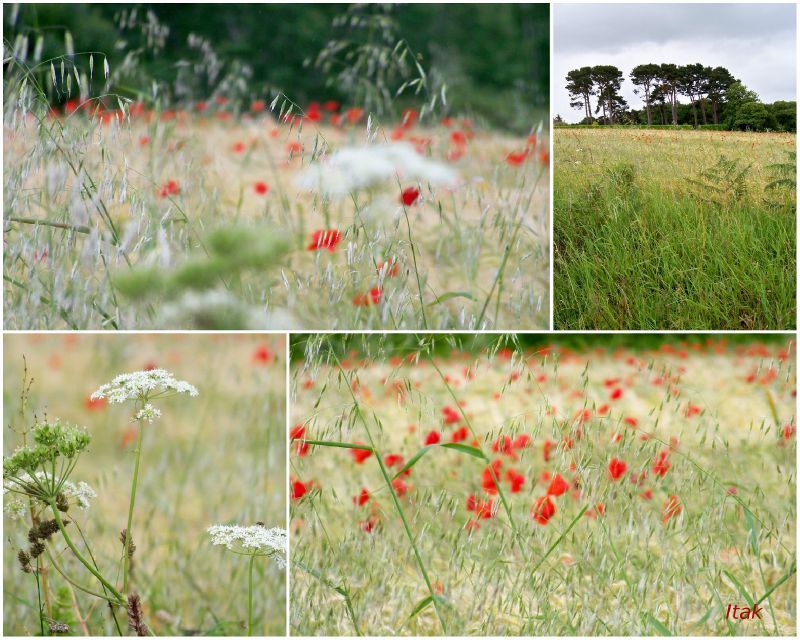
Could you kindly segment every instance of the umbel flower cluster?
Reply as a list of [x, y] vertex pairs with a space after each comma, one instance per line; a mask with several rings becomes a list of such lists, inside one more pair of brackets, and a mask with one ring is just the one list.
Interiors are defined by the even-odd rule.
[[207, 530], [214, 545], [223, 545], [230, 550], [248, 555], [261, 555], [270, 557], [274, 559], [279, 568], [285, 567], [288, 546], [286, 530], [278, 527], [268, 528], [260, 524], [250, 526], [230, 525], [212, 525]]
[[[82, 508], [88, 508], [90, 498], [96, 497], [93, 490], [85, 483], [74, 484], [67, 479], [75, 465], [78, 455], [91, 443], [91, 438], [87, 432], [77, 426], [57, 420], [37, 423], [31, 431], [33, 443], [28, 446], [18, 448], [13, 454], [3, 459], [3, 494], [11, 493], [22, 495], [47, 504], [57, 503], [59, 509], [66, 512], [71, 501]], [[21, 510], [19, 504], [7, 503], [5, 508], [18, 515]], [[54, 472], [55, 468], [59, 470], [58, 476]]]
[[[169, 372], [163, 369], [146, 370], [118, 375], [109, 383], [103, 385], [91, 395], [92, 400], [107, 399], [109, 403], [122, 403], [129, 400], [144, 402], [148, 400], [176, 394], [185, 393], [193, 397], [198, 396], [198, 390], [188, 382], [178, 380]], [[151, 421], [160, 416], [160, 412], [145, 405], [137, 418]]]
[[[98, 496], [95, 491], [88, 483], [81, 481], [77, 483], [67, 480], [62, 481], [56, 477], [55, 484], [61, 486], [60, 492], [62, 500], [66, 500], [66, 504], [76, 506], [84, 511], [88, 510], [92, 500]], [[26, 473], [14, 479], [4, 479], [3, 491], [4, 496], [10, 493], [19, 493], [19, 488], [25, 486], [34, 486], [38, 484], [46, 486], [52, 484], [53, 480], [45, 470], [39, 470], [32, 476]], [[17, 496], [13, 496], [4, 500], [4, 510], [10, 519], [17, 520], [24, 518], [27, 514], [28, 506], [26, 501]]]

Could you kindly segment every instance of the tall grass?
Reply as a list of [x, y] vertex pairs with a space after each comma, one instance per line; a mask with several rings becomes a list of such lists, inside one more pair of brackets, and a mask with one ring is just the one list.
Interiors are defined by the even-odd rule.
[[[420, 335], [404, 346], [371, 335], [329, 340], [327, 335], [293, 338], [306, 357], [294, 361], [292, 380], [292, 559], [302, 567], [292, 573], [290, 626], [294, 635], [428, 635], [446, 632], [453, 635], [725, 635], [729, 634], [782, 635], [794, 633], [796, 569], [795, 355], [793, 343], [761, 345], [756, 342], [731, 346], [715, 341], [689, 348], [677, 342], [650, 350], [604, 349], [602, 337], [587, 349], [522, 349], [514, 336], [497, 336], [491, 344], [464, 337]], [[731, 628], [724, 615], [728, 602], [745, 604], [750, 600], [762, 603], [764, 618]], [[539, 522], [530, 516], [549, 487], [556, 512]], [[609, 471], [613, 458], [626, 464], [617, 480]], [[439, 431], [440, 442], [426, 445], [429, 431]], [[470, 510], [470, 497], [492, 506]], [[552, 489], [557, 473], [567, 482], [563, 489]], [[467, 439], [451, 441], [463, 427]], [[524, 476], [515, 488], [510, 476]], [[494, 472], [488, 462], [503, 461]]]
[[636, 130], [578, 131], [558, 129], [555, 140], [556, 169], [554, 180], [554, 323], [560, 329], [786, 329], [795, 327], [796, 299], [796, 228], [793, 184], [767, 189], [774, 179], [769, 166], [785, 162], [786, 152], [794, 149], [795, 135]]
[[[203, 61], [172, 61], [180, 68], [193, 69], [206, 93], [181, 76], [173, 85], [140, 90], [136, 100], [112, 93], [137, 67], [100, 72], [103, 52], [75, 53], [37, 61], [22, 35], [19, 43], [5, 43], [4, 164], [4, 314], [6, 327], [22, 329], [294, 329], [299, 328], [402, 329], [546, 327], [549, 295], [548, 134], [531, 122], [531, 139], [477, 126], [462, 117], [442, 117], [443, 88], [431, 94], [423, 71], [406, 44], [392, 53], [402, 64], [422, 75], [405, 77], [406, 99], [419, 103], [411, 116], [391, 113], [395, 96], [380, 86], [381, 108], [369, 113], [361, 104], [337, 106], [329, 111], [295, 105], [280, 91], [250, 96], [245, 75], [230, 70], [209, 87], [203, 74], [222, 64], [202, 42]], [[323, 167], [337, 149], [367, 145], [380, 148], [403, 142], [415, 147], [421, 157], [452, 166], [459, 179], [447, 188], [397, 172], [378, 183], [349, 188], [343, 198], [300, 186], [298, 178], [311, 167]], [[343, 240], [335, 252], [307, 250], [315, 231], [340, 231]], [[420, 189], [419, 201], [403, 207], [400, 194], [407, 188]], [[506, 156], [527, 151], [524, 163], [510, 164]], [[80, 79], [88, 60], [94, 60], [94, 77]], [[397, 265], [390, 274], [380, 272], [380, 263]], [[370, 58], [352, 72], [373, 67]]]

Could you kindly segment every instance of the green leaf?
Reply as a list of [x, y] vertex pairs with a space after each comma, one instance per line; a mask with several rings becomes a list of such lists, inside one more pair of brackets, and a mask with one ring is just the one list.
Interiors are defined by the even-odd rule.
[[755, 556], [759, 556], [760, 550], [758, 540], [758, 531], [754, 516], [748, 507], [744, 507], [745, 522], [749, 531], [749, 540], [751, 551]]
[[793, 563], [789, 570], [776, 582], [758, 599], [758, 603], [764, 602], [772, 593], [792, 576], [796, 573], [796, 563]]
[[471, 300], [475, 300], [474, 296], [471, 292], [465, 291], [455, 291], [451, 292], [448, 292], [436, 297], [436, 299], [432, 302], [428, 303], [428, 306], [434, 306], [441, 303], [454, 298], [466, 298]]
[[478, 448], [458, 443], [445, 443], [441, 444], [434, 444], [423, 447], [415, 453], [415, 455], [391, 478], [394, 480], [411, 468], [426, 454], [432, 449], [438, 447], [442, 447], [460, 452], [484, 460], [488, 460], [484, 453]]
[[433, 595], [428, 595], [419, 602], [414, 608], [408, 618], [409, 621], [413, 619], [417, 615], [433, 603]]
[[343, 448], [369, 451], [374, 454], [373, 448], [367, 445], [334, 441], [310, 440], [305, 439], [300, 440], [306, 444], [317, 446], [325, 446], [339, 448]]
[[754, 607], [754, 603], [753, 599], [744, 587], [735, 576], [728, 571], [723, 569], [722, 572], [735, 586], [740, 594], [746, 601], [748, 605], [751, 609]]
[[472, 446], [459, 443], [445, 443], [438, 446], [450, 449], [456, 450], [471, 456], [479, 458], [485, 461], [488, 461], [488, 459], [481, 449]]
[[645, 617], [652, 626], [658, 631], [660, 635], [665, 636], [671, 636], [673, 635], [667, 627], [648, 612], [645, 613]]

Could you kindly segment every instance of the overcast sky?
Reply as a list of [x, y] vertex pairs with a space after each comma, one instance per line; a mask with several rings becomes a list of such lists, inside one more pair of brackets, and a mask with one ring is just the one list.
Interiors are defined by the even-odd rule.
[[699, 62], [707, 66], [724, 66], [765, 102], [796, 99], [796, 21], [794, 4], [552, 4], [554, 25], [553, 94], [554, 115], [559, 113], [567, 122], [578, 122], [583, 116], [582, 111], [570, 107], [564, 79], [568, 71], [579, 67], [606, 64], [617, 66], [626, 78], [622, 85], [622, 94], [631, 107], [642, 108], [642, 100], [633, 93], [629, 73], [634, 66], [650, 62], [683, 64]]

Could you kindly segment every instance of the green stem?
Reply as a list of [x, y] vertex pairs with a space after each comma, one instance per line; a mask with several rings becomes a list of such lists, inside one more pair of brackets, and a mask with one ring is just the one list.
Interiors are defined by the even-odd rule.
[[248, 637], [253, 635], [253, 575], [255, 555], [251, 555], [249, 563], [248, 586], [248, 610], [247, 633]]
[[119, 604], [124, 606], [125, 600], [123, 597], [86, 559], [72, 541], [61, 518], [59, 511], [55, 503], [55, 499], [51, 499], [49, 503], [58, 526], [66, 543], [78, 560], [116, 597]]
[[[362, 423], [379, 466], [382, 476], [389, 491], [395, 508], [402, 522], [421, 574], [429, 592], [436, 614], [445, 636], [447, 633], [447, 628], [439, 607], [439, 597], [435, 594], [420, 552], [416, 544], [415, 539], [398, 498], [391, 480], [380, 453], [376, 448], [367, 422], [361, 410], [360, 405], [353, 391], [351, 381], [348, 381], [347, 387], [354, 403], [355, 413]], [[330, 352], [336, 362], [338, 369], [347, 381], [347, 375], [336, 353], [331, 348]]]
[[123, 555], [123, 590], [126, 594], [128, 590], [130, 555], [129, 551], [132, 534], [131, 530], [137, 486], [141, 451], [143, 436], [143, 422], [139, 419], [139, 429], [135, 454], [135, 461], [129, 506]]

